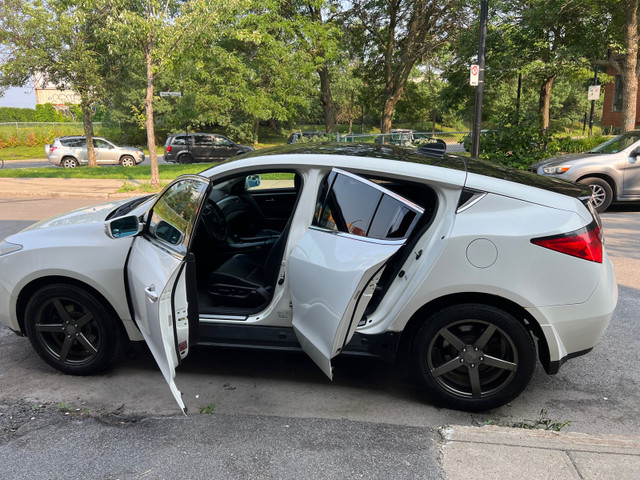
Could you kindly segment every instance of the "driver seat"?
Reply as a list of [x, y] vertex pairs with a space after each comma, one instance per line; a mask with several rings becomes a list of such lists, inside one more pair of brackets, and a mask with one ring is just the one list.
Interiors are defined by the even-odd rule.
[[245, 254], [237, 254], [233, 256], [208, 275], [208, 286], [207, 291], [216, 306], [256, 308], [271, 300], [286, 242], [291, 222], [291, 218], [263, 261], [253, 256]]

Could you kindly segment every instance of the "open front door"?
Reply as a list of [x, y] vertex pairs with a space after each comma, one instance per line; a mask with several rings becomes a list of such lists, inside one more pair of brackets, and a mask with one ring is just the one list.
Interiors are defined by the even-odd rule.
[[150, 212], [144, 233], [135, 239], [127, 265], [127, 277], [135, 320], [181, 409], [186, 413], [186, 408], [174, 381], [176, 367], [187, 355], [190, 347], [197, 339], [194, 330], [198, 326], [197, 291], [190, 281], [194, 274], [194, 260], [189, 248], [198, 215], [209, 191], [209, 181], [203, 177], [185, 176], [178, 179], [161, 193]]
[[346, 172], [334, 168], [321, 193], [313, 223], [292, 252], [289, 262], [289, 274], [293, 308], [293, 327], [301, 346], [328, 377], [332, 378], [331, 359], [339, 353], [352, 337], [373, 294], [387, 262], [404, 244], [423, 212], [422, 208], [379, 185]]

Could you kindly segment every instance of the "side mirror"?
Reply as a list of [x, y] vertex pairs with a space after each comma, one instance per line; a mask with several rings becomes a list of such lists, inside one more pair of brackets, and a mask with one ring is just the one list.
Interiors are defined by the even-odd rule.
[[640, 146], [638, 146], [631, 152], [630, 156], [632, 157], [636, 157], [640, 156]]
[[246, 177], [245, 184], [245, 189], [255, 188], [256, 187], [260, 186], [261, 182], [261, 176], [258, 174], [253, 174], [255, 175], [250, 175]]
[[124, 238], [136, 235], [142, 231], [142, 225], [135, 214], [128, 216], [117, 218], [105, 223], [105, 234], [112, 239]]

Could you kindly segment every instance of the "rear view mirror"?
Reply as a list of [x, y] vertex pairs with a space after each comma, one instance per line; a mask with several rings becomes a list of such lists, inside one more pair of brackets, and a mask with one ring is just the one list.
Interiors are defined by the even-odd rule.
[[261, 178], [259, 174], [253, 174], [255, 175], [250, 175], [246, 177], [245, 184], [245, 189], [255, 188], [261, 185]]
[[109, 237], [114, 239], [130, 237], [138, 234], [142, 230], [142, 225], [134, 214], [129, 216], [121, 217], [110, 221], [105, 224], [105, 232]]

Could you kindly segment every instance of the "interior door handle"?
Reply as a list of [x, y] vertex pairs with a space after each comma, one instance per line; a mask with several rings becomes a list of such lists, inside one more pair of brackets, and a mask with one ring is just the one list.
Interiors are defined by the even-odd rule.
[[160, 296], [156, 293], [155, 289], [155, 285], [150, 285], [144, 289], [146, 297], [153, 302], [156, 302]]

